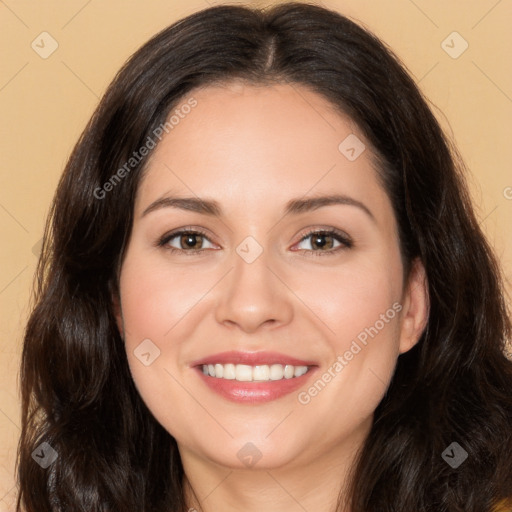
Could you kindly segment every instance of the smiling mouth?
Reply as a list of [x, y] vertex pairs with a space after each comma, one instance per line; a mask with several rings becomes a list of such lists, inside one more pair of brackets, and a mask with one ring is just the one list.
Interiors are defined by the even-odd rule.
[[308, 372], [310, 368], [309, 366], [300, 366], [276, 364], [266, 365], [256, 365], [254, 366], [242, 364], [204, 364], [200, 366], [204, 375], [225, 380], [235, 380], [241, 382], [259, 382], [276, 381], [300, 377]]

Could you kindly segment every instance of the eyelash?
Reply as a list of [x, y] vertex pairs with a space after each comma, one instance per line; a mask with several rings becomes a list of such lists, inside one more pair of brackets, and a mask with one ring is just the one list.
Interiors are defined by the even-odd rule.
[[[352, 240], [343, 232], [333, 229], [324, 230], [322, 229], [312, 229], [302, 236], [298, 243], [300, 243], [315, 234], [323, 236], [331, 236], [342, 245], [334, 249], [324, 251], [316, 250], [301, 249], [297, 251], [304, 251], [314, 257], [321, 256], [331, 256], [336, 255], [340, 251], [352, 248], [354, 244]], [[184, 254], [188, 256], [194, 256], [209, 249], [190, 250], [178, 249], [167, 245], [172, 239], [185, 234], [198, 235], [208, 239], [207, 233], [199, 229], [185, 229], [180, 230], [163, 235], [157, 242], [157, 246], [174, 253]]]

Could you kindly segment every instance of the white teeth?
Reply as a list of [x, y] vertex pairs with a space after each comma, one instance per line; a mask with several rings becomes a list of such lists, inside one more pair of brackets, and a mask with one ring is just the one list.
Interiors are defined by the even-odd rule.
[[253, 379], [252, 372], [252, 368], [251, 366], [238, 364], [239, 365], [236, 365], [235, 373], [235, 377], [237, 381], [252, 381]]
[[227, 365], [223, 365], [223, 376], [222, 378], [230, 380], [232, 380], [236, 379], [236, 375], [235, 366], [234, 364], [225, 364]]
[[264, 381], [270, 380], [269, 379], [270, 373], [268, 365], [262, 365], [260, 366], [255, 366], [253, 369], [253, 380]]
[[253, 366], [241, 364], [217, 364], [202, 365], [202, 370], [204, 374], [213, 377], [244, 382], [259, 381], [274, 381], [299, 377], [308, 372], [309, 368], [306, 366], [299, 366], [275, 364], [271, 365], [261, 365]]
[[278, 364], [275, 364], [270, 367], [270, 380], [279, 380], [283, 379], [284, 374], [282, 365]]
[[294, 367], [291, 365], [286, 365], [284, 369], [284, 377], [287, 379], [294, 377]]
[[224, 369], [223, 365], [219, 364], [216, 364], [214, 368], [215, 370], [215, 371], [214, 375], [218, 377], [223, 377], [223, 373]]
[[308, 368], [304, 366], [299, 366], [294, 368], [294, 377], [299, 377], [305, 374], [308, 370]]

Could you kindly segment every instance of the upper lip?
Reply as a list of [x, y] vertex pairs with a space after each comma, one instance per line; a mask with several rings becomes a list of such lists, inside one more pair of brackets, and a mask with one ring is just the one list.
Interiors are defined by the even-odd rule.
[[243, 364], [252, 366], [259, 365], [265, 365], [280, 364], [298, 366], [316, 366], [315, 362], [308, 360], [303, 360], [280, 353], [267, 351], [254, 352], [234, 351], [228, 351], [210, 355], [192, 362], [190, 366], [198, 366], [212, 364]]

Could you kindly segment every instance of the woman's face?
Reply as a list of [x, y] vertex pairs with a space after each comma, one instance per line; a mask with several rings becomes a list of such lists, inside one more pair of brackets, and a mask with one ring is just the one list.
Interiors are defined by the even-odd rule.
[[[140, 395], [155, 417], [177, 440], [182, 456], [240, 468], [255, 465], [264, 468], [310, 464], [315, 460], [338, 460], [366, 437], [374, 411], [389, 384], [399, 354], [409, 349], [417, 340], [425, 323], [425, 299], [420, 270], [414, 272], [409, 286], [403, 280], [396, 221], [389, 198], [381, 186], [371, 162], [370, 146], [352, 121], [335, 113], [323, 98], [300, 85], [255, 86], [234, 84], [199, 89], [182, 101], [194, 108], [181, 108], [166, 136], [152, 153], [136, 199], [133, 228], [121, 272], [119, 326], [124, 335], [129, 366]], [[215, 377], [202, 373], [214, 369]]]

